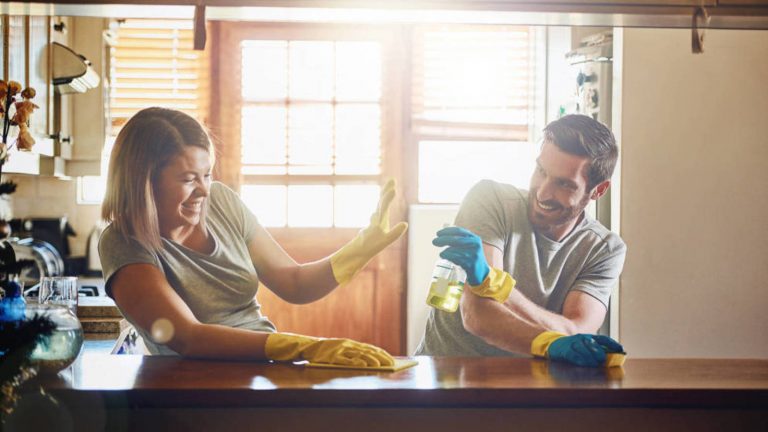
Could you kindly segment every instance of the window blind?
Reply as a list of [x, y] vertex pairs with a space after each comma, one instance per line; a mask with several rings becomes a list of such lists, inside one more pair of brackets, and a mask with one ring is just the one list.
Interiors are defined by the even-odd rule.
[[110, 49], [110, 98], [109, 115], [114, 136], [130, 117], [141, 109], [152, 106], [158, 106], [177, 109], [186, 112], [205, 124], [209, 106], [209, 82], [208, 51], [193, 51], [193, 24], [191, 20], [162, 20], [128, 19], [115, 24], [113, 30], [113, 43]]
[[533, 86], [533, 32], [529, 27], [521, 26], [419, 26], [414, 29], [412, 68], [412, 130], [421, 137], [523, 141], [527, 140], [531, 113]]

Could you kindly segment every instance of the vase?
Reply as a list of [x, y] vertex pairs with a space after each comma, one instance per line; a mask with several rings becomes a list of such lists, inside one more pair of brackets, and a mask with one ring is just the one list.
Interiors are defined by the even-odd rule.
[[56, 373], [72, 364], [78, 356], [83, 346], [83, 332], [82, 327], [78, 319], [67, 307], [59, 305], [30, 303], [26, 308], [26, 318], [28, 319], [36, 315], [46, 316], [53, 322], [56, 327], [51, 335], [42, 338], [34, 348], [29, 357], [32, 364], [38, 366], [40, 373]]

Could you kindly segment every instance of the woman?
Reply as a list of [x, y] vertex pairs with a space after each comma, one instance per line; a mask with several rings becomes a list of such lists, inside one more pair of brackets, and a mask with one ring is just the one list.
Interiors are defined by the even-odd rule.
[[117, 137], [110, 161], [106, 195], [102, 208], [102, 218], [111, 223], [100, 237], [99, 250], [108, 295], [113, 298], [123, 314], [138, 330], [151, 354], [178, 354], [192, 357], [249, 360], [295, 360], [363, 366], [393, 365], [393, 358], [380, 348], [346, 339], [323, 339], [277, 332], [274, 326], [261, 312], [255, 297], [259, 281], [284, 300], [299, 304], [315, 301], [349, 280], [377, 253], [401, 236], [408, 226], [404, 221], [389, 230], [388, 208], [394, 196], [394, 184], [390, 181], [383, 189], [379, 206], [370, 226], [332, 256], [306, 264], [298, 264], [276, 243], [232, 190], [210, 178], [215, 155], [208, 134], [195, 119], [179, 111], [149, 107], [139, 112], [128, 121]]

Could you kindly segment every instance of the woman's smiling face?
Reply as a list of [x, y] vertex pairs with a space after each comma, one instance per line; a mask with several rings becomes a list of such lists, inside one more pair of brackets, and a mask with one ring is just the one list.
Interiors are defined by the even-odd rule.
[[168, 237], [170, 232], [178, 229], [194, 227], [200, 223], [203, 217], [203, 208], [210, 191], [212, 166], [210, 156], [207, 150], [200, 147], [188, 146], [182, 152], [163, 167], [153, 184], [153, 189], [159, 222], [161, 235]]

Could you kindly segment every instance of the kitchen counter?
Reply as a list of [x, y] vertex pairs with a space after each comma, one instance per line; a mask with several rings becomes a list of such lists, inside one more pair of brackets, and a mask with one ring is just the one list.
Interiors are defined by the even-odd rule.
[[284, 364], [205, 361], [168, 357], [112, 356], [90, 351], [83, 353], [73, 366], [54, 377], [41, 377], [37, 381], [71, 413], [78, 430], [146, 430], [157, 429], [212, 430], [255, 430], [257, 425], [268, 430], [305, 430], [312, 425], [325, 425], [319, 429], [348, 430], [528, 430], [602, 430], [608, 425], [621, 425], [622, 430], [765, 430], [768, 425], [768, 360], [731, 360], [629, 359], [622, 368], [590, 369], [531, 359], [483, 358], [440, 358], [418, 357], [419, 365], [396, 373], [309, 368]]

